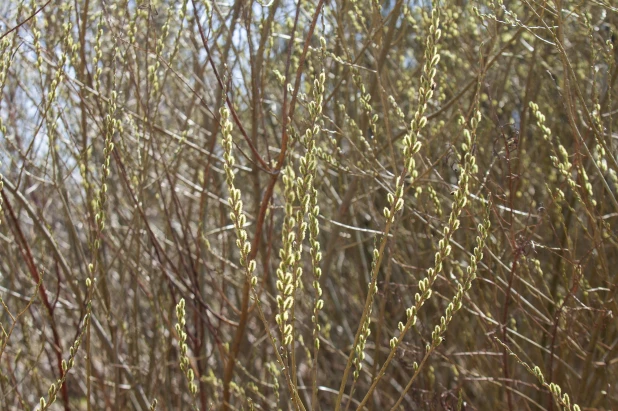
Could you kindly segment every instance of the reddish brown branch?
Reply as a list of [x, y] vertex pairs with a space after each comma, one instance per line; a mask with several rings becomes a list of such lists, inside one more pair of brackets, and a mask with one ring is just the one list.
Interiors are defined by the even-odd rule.
[[[22, 231], [18, 220], [13, 210], [11, 203], [3, 191], [1, 194], [12, 221], [15, 228], [15, 232], [19, 240], [20, 250], [28, 267], [31, 276], [35, 284], [40, 284], [39, 289], [39, 295], [50, 317], [52, 334], [54, 341], [54, 350], [56, 354], [57, 365], [60, 378], [63, 378], [62, 359], [62, 351], [60, 338], [57, 329], [54, 317], [54, 309], [48, 298], [44, 283], [42, 282], [27, 241]], [[61, 386], [61, 393], [66, 411], [70, 410], [67, 384], [66, 383]]]
[[0, 40], [1, 40], [12, 32], [17, 30], [26, 23], [33, 18], [41, 11], [51, 3], [51, 0], [48, 0], [45, 4], [40, 7], [34, 12], [26, 19], [15, 26], [0, 36]]

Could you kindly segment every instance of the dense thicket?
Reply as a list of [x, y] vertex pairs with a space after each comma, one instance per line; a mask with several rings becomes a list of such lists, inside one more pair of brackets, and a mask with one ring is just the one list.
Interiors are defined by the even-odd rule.
[[618, 409], [618, 287], [618, 180], [617, 145], [618, 9], [608, 0], [340, 0], [256, 1], [162, 0], [140, 3], [133, 0], [38, 1], [10, 0], [0, 4], [0, 409], [276, 409], [535, 410]]

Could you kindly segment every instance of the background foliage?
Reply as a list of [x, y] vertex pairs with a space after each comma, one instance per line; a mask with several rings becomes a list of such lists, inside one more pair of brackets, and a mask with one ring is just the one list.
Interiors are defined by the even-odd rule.
[[616, 102], [618, 8], [607, 0], [461, 0], [443, 1], [363, 0], [181, 1], [86, 0], [78, 2], [8, 0], [0, 4], [0, 408], [5, 409], [351, 409], [618, 409], [617, 247], [618, 189]]

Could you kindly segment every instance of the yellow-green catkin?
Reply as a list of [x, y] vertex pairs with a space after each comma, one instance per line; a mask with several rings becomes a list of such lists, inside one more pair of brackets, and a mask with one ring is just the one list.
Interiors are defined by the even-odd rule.
[[[319, 231], [317, 216], [319, 213], [319, 208], [317, 205], [317, 191], [315, 188], [315, 182], [317, 166], [317, 138], [320, 132], [320, 126], [318, 123], [322, 113], [322, 109], [325, 78], [325, 73], [321, 72], [314, 82], [313, 87], [313, 95], [314, 99], [309, 103], [308, 107], [311, 123], [311, 125], [300, 139], [301, 143], [305, 149], [304, 155], [300, 158], [299, 175], [296, 180], [296, 190], [297, 198], [300, 203], [300, 207], [297, 212], [296, 216], [297, 222], [302, 222], [299, 226], [299, 247], [298, 251], [302, 251], [301, 243], [305, 236], [305, 232], [308, 227], [304, 220], [312, 220], [315, 226], [314, 235], [310, 245], [319, 249], [319, 243], [317, 243], [317, 235]], [[313, 262], [319, 263], [319, 260]]]
[[[305, 150], [304, 155], [299, 158], [299, 172], [294, 183], [296, 201], [300, 202], [295, 217], [296, 226], [295, 243], [293, 242], [292, 252], [294, 256], [291, 266], [292, 277], [292, 294], [287, 299], [285, 308], [291, 310], [293, 315], [297, 289], [301, 286], [301, 278], [303, 271], [301, 264], [302, 258], [303, 244], [308, 226], [309, 213], [315, 211], [312, 204], [316, 203], [317, 192], [314, 186], [317, 167], [317, 158], [316, 154], [317, 138], [320, 132], [318, 121], [321, 117], [324, 91], [325, 73], [321, 72], [314, 81], [313, 88], [313, 100], [308, 105], [310, 124], [303, 135], [297, 137]], [[284, 344], [288, 345], [294, 339], [293, 324], [292, 329], [284, 334]], [[283, 329], [290, 330], [287, 326]], [[314, 223], [317, 224], [317, 217]]]
[[353, 67], [351, 68], [353, 75], [352, 74], [353, 81], [360, 91], [360, 105], [368, 119], [369, 124], [369, 128], [373, 137], [374, 141], [376, 141], [378, 136], [378, 131], [377, 126], [379, 117], [377, 113], [375, 113], [372, 105], [371, 104], [371, 94], [367, 91], [364, 83], [360, 75], [358, 68]]
[[[100, 78], [103, 70], [102, 65], [103, 63], [101, 62], [103, 54], [102, 49], [103, 27], [103, 17], [102, 12], [98, 14], [97, 30], [95, 38], [94, 47], [94, 55], [92, 65], [94, 69], [93, 78], [93, 82], [96, 92], [100, 94]], [[101, 65], [99, 65], [100, 61]]]
[[[4, 87], [6, 83], [7, 78], [7, 74], [11, 63], [11, 57], [10, 42], [9, 37], [6, 37], [0, 41], [0, 103], [3, 98], [3, 93]], [[0, 115], [0, 134], [6, 135], [6, 127], [4, 124], [4, 119]]]
[[[470, 121], [470, 129], [464, 128], [464, 141], [461, 147], [464, 153], [463, 160], [463, 168], [460, 175], [458, 187], [454, 193], [454, 200], [448, 223], [443, 232], [443, 238], [439, 241], [438, 249], [434, 257], [434, 267], [429, 269], [425, 278], [418, 282], [418, 291], [415, 295], [415, 304], [406, 310], [407, 323], [399, 322], [398, 327], [400, 333], [398, 337], [393, 337], [390, 342], [391, 350], [390, 359], [397, 350], [405, 335], [416, 322], [419, 310], [432, 295], [432, 287], [443, 268], [443, 263], [451, 252], [450, 242], [454, 232], [460, 227], [459, 217], [467, 202], [469, 194], [469, 179], [477, 171], [476, 160], [472, 150], [476, 139], [476, 130], [481, 118], [481, 113], [477, 109]], [[478, 226], [479, 234], [476, 239], [477, 244], [470, 262], [463, 284], [459, 284], [457, 292], [447, 307], [446, 311], [432, 332], [432, 340], [426, 344], [422, 365], [425, 360], [441, 342], [454, 313], [461, 309], [463, 296], [470, 289], [472, 281], [476, 278], [477, 264], [482, 258], [482, 252], [489, 230], [489, 204], [483, 223]], [[419, 364], [414, 361], [413, 368], [415, 372], [394, 407], [398, 406], [416, 378], [421, 368]], [[464, 124], [462, 119], [459, 124]]]
[[[101, 186], [99, 190], [95, 206], [95, 219], [97, 231], [93, 244], [95, 254], [100, 247], [100, 236], [105, 226], [105, 207], [107, 196], [108, 186], [107, 182], [111, 171], [110, 167], [111, 158], [114, 148], [113, 138], [116, 132], [122, 133], [123, 129], [121, 121], [116, 117], [118, 92], [115, 89], [116, 83], [114, 74], [112, 84], [112, 89], [108, 101], [108, 111], [104, 120], [105, 127], [103, 164], [101, 166]], [[118, 49], [115, 49], [115, 56], [118, 52]]]
[[435, 349], [443, 340], [443, 336], [455, 313], [461, 309], [464, 295], [470, 290], [472, 283], [477, 278], [478, 264], [483, 259], [483, 251], [489, 232], [491, 226], [489, 217], [491, 209], [491, 202], [486, 203], [486, 212], [482, 223], [479, 223], [477, 228], [478, 234], [476, 238], [476, 244], [473, 254], [470, 258], [470, 262], [466, 270], [466, 275], [463, 283], [457, 285], [457, 292], [447, 307], [445, 313], [440, 320], [440, 324], [435, 326], [432, 336], [431, 349]]
[[[401, 175], [396, 178], [394, 192], [388, 193], [387, 198], [389, 206], [384, 208], [383, 213], [386, 220], [386, 226], [390, 229], [394, 222], [396, 214], [404, 207], [403, 195], [404, 191], [405, 177], [409, 176], [413, 182], [418, 176], [414, 157], [419, 151], [422, 144], [418, 139], [428, 120], [425, 115], [428, 101], [433, 97], [434, 81], [437, 70], [437, 65], [440, 59], [437, 44], [441, 36], [439, 10], [438, 8], [433, 8], [431, 16], [431, 22], [425, 48], [425, 59], [418, 92], [418, 105], [411, 122], [409, 130], [403, 138], [403, 150], [404, 168]], [[364, 350], [367, 339], [370, 333], [370, 322], [374, 295], [377, 293], [377, 277], [383, 255], [386, 239], [386, 230], [379, 246], [374, 248], [373, 253], [371, 282], [369, 286], [368, 299], [361, 325], [361, 330], [357, 343], [354, 348], [354, 380], [358, 379], [362, 366], [362, 362], [365, 357]]]
[[348, 16], [352, 22], [353, 25], [356, 32], [368, 32], [368, 30], [365, 15], [362, 10], [363, 5], [357, 0], [350, 0], [350, 6], [348, 9]]
[[80, 333], [70, 348], [68, 361], [63, 359], [61, 365], [63, 373], [61, 377], [55, 382], [51, 384], [48, 390], [48, 394], [47, 401], [44, 397], [40, 397], [38, 411], [45, 411], [56, 401], [58, 393], [65, 382], [69, 371], [72, 369], [75, 364], [75, 359], [89, 323], [91, 314], [91, 300], [87, 304], [87, 311], [83, 319]]
[[293, 246], [296, 240], [296, 233], [293, 231], [297, 224], [293, 209], [294, 202], [296, 198], [294, 187], [296, 181], [296, 177], [292, 167], [289, 165], [284, 168], [282, 179], [284, 187], [285, 213], [282, 230], [282, 246], [279, 252], [280, 262], [279, 266], [276, 271], [277, 278], [276, 285], [278, 293], [276, 298], [278, 307], [278, 312], [275, 317], [276, 322], [279, 326], [283, 341], [286, 346], [293, 341], [291, 324], [287, 324], [289, 317], [289, 313], [293, 303], [293, 295], [294, 289], [292, 269], [296, 258], [296, 254]]
[[467, 203], [467, 198], [469, 194], [469, 179], [476, 168], [476, 160], [472, 150], [476, 136], [476, 130], [481, 118], [481, 111], [477, 111], [470, 121], [470, 130], [464, 129], [464, 141], [462, 144], [462, 151], [464, 152], [463, 167], [459, 178], [458, 187], [454, 193], [454, 201], [447, 225], [443, 231], [443, 235], [438, 244], [438, 250], [435, 254], [434, 259], [434, 267], [429, 269], [425, 278], [419, 281], [418, 286], [418, 291], [415, 295], [415, 305], [406, 310], [407, 322], [399, 324], [400, 336], [392, 338], [390, 344], [392, 349], [395, 350], [403, 337], [407, 332], [416, 322], [416, 318], [418, 311], [432, 295], [432, 287], [443, 268], [443, 263], [447, 257], [451, 254], [451, 247], [450, 242], [453, 235], [460, 225], [459, 217], [463, 209]]
[[95, 234], [91, 245], [92, 259], [88, 266], [88, 277], [85, 281], [87, 292], [86, 310], [78, 336], [71, 347], [68, 361], [63, 360], [62, 365], [63, 375], [56, 382], [51, 384], [48, 393], [48, 399], [40, 398], [39, 410], [46, 410], [56, 401], [57, 395], [65, 381], [69, 371], [73, 368], [76, 356], [84, 336], [89, 327], [92, 310], [92, 302], [94, 297], [95, 277], [96, 266], [98, 261], [102, 233], [105, 227], [105, 209], [108, 187], [107, 183], [110, 173], [111, 156], [114, 148], [113, 137], [116, 132], [122, 133], [122, 123], [115, 118], [117, 109], [116, 103], [117, 99], [115, 71], [115, 57], [119, 51], [115, 48], [111, 91], [108, 100], [107, 113], [104, 120], [105, 127], [103, 164], [101, 166], [101, 185], [95, 203]]
[[188, 347], [186, 343], [187, 335], [185, 331], [186, 322], [185, 301], [183, 297], [176, 306], [177, 323], [175, 326], [179, 341], [180, 357], [179, 365], [181, 370], [185, 376], [191, 393], [194, 399], [194, 408], [197, 409], [195, 402], [195, 397], [197, 393], [197, 386], [194, 381], [195, 375], [190, 363], [188, 355]]
[[[531, 101], [529, 105], [537, 121], [537, 125], [542, 131], [544, 140], [550, 143], [550, 149], [552, 153], [550, 159], [554, 167], [567, 182], [572, 191], [579, 202], [585, 205], [584, 201], [579, 191], [580, 185], [573, 179], [571, 171], [574, 165], [570, 162], [569, 155], [566, 149], [558, 140], [557, 144], [551, 136], [551, 129], [545, 125], [545, 116], [540, 110], [538, 105]], [[597, 204], [592, 190], [592, 186], [583, 167], [579, 167], [579, 172], [584, 184], [584, 189], [589, 198], [592, 205], [594, 206]]]
[[[62, 43], [63, 49], [57, 62], [58, 69], [55, 72], [51, 81], [45, 102], [46, 108], [44, 112], [46, 116], [45, 119], [47, 126], [49, 145], [53, 150], [57, 150], [56, 144], [57, 126], [55, 111], [53, 108], [55, 100], [57, 99], [60, 85], [63, 81], [65, 76], [65, 65], [70, 55], [74, 55], [77, 46], [74, 44], [71, 31], [73, 27], [72, 23], [70, 19], [62, 24], [63, 30]], [[70, 15], [72, 7], [63, 4], [60, 9]], [[53, 156], [54, 162], [57, 156]]]
[[280, 385], [279, 381], [281, 373], [278, 368], [276, 363], [272, 362], [268, 362], [266, 365], [266, 369], [268, 373], [271, 377], [272, 381], [273, 390], [275, 398], [275, 405], [278, 405], [280, 400]]
[[443, 213], [442, 207], [436, 191], [435, 190], [431, 185], [427, 185], [427, 191], [430, 198], [434, 206], [436, 213], [437, 217], [440, 218], [442, 217]]
[[[355, 148], [363, 154], [366, 152], [373, 157], [373, 148], [369, 142], [365, 137], [362, 131], [358, 125], [355, 120], [350, 117], [347, 112], [344, 104], [340, 103], [338, 107], [344, 118], [345, 123], [348, 124], [351, 129], [351, 135], [353, 140], [355, 144]], [[359, 162], [358, 166], [362, 167], [363, 162]]]
[[[236, 244], [240, 252], [240, 264], [245, 270], [245, 274], [250, 277], [256, 268], [256, 264], [255, 260], [249, 260], [249, 255], [251, 250], [251, 246], [247, 238], [247, 233], [244, 228], [247, 220], [243, 208], [243, 204], [240, 190], [236, 188], [234, 182], [235, 178], [233, 168], [235, 160], [232, 154], [232, 133], [233, 127], [229, 117], [229, 110], [225, 107], [220, 108], [220, 121], [222, 136], [221, 142], [224, 149], [224, 167], [229, 194], [228, 203], [232, 210], [229, 215], [234, 225], [236, 236], [237, 237]], [[254, 286], [257, 282], [257, 278], [253, 277], [249, 279]]]
[[518, 363], [522, 365], [529, 373], [536, 377], [541, 385], [549, 390], [555, 400], [564, 410], [573, 411], [582, 411], [578, 404], [572, 403], [568, 393], [563, 393], [560, 386], [552, 382], [548, 383], [545, 378], [539, 366], [532, 367], [522, 360], [503, 342], [496, 338], [496, 341], [508, 351], [510, 355], [514, 356]]
[[[185, 32], [184, 25], [187, 13], [187, 8], [188, 0], [183, 0], [179, 12], [177, 25], [178, 29], [172, 43], [172, 49], [167, 58], [166, 59], [168, 62], [173, 63], [180, 48], [180, 41], [181, 35]], [[168, 16], [166, 20], [166, 30], [169, 30], [169, 25], [173, 23], [171, 19], [171, 15], [176, 8], [176, 5], [173, 1], [168, 9]], [[159, 57], [164, 46], [163, 40], [159, 39], [157, 43], [157, 56]], [[165, 70], [165, 74], [166, 76], [169, 69], [166, 65]], [[209, 3], [206, 2], [207, 9], [209, 9]]]
[[[40, 41], [41, 35], [41, 31], [38, 29], [37, 24], [38, 16], [35, 14], [33, 18], [29, 22], [32, 31], [33, 37], [33, 43], [35, 51], [37, 58], [35, 65], [36, 69], [41, 77], [43, 72], [42, 68], [43, 64], [42, 49]], [[36, 2], [32, 0], [31, 5], [31, 11], [34, 15], [38, 6]]]
[[[156, 97], [155, 110], [157, 110], [162, 97], [161, 90], [169, 69], [167, 64], [164, 69], [160, 74], [161, 61], [163, 58], [163, 52], [168, 36], [170, 32], [170, 28], [173, 23], [174, 12], [177, 6], [174, 2], [171, 2], [167, 9], [165, 21], [157, 38], [155, 46], [155, 59], [148, 65], [148, 79], [152, 87], [152, 95]], [[186, 13], [187, 0], [183, 0], [180, 10], [179, 19], [180, 17], [179, 29], [175, 37], [172, 50], [169, 56], [166, 60], [172, 63], [179, 48], [179, 40]], [[152, 2], [150, 7], [153, 7]]]
[[[314, 306], [312, 320], [314, 329], [313, 333], [314, 347], [319, 348], [319, 336], [320, 326], [318, 322], [319, 313], [323, 307], [322, 290], [320, 285], [320, 281], [322, 273], [320, 266], [320, 262], [322, 258], [321, 247], [319, 241], [319, 223], [318, 218], [320, 210], [318, 203], [318, 193], [314, 183], [316, 178], [317, 158], [317, 145], [316, 138], [320, 130], [318, 121], [322, 114], [323, 99], [325, 84], [325, 73], [321, 72], [317, 79], [314, 81], [313, 94], [314, 99], [309, 105], [309, 112], [314, 124], [313, 129], [306, 132], [304, 144], [306, 149], [306, 154], [305, 161], [301, 160], [301, 173], [306, 170], [306, 179], [305, 195], [302, 201], [304, 210], [308, 218], [309, 238], [312, 271], [314, 276], [313, 285], [315, 292]], [[321, 38], [322, 46], [325, 49], [325, 40]]]
[[[240, 254], [239, 261], [244, 270], [245, 279], [249, 284], [255, 301], [257, 306], [257, 311], [260, 318], [265, 327], [270, 341], [276, 353], [277, 359], [281, 367], [284, 368], [284, 362], [278, 350], [278, 346], [270, 331], [266, 318], [261, 308], [258, 295], [255, 287], [259, 279], [252, 274], [256, 269], [256, 261], [250, 258], [251, 246], [247, 238], [247, 233], [244, 228], [247, 220], [243, 207], [240, 190], [236, 188], [234, 182], [235, 178], [233, 168], [235, 162], [232, 152], [232, 133], [233, 127], [229, 117], [229, 111], [225, 106], [220, 109], [220, 123], [222, 135], [222, 144], [224, 151], [224, 169], [229, 193], [228, 204], [232, 210], [229, 215], [233, 223], [236, 236], [236, 244]], [[298, 395], [293, 389], [290, 384], [287, 384], [295, 397], [295, 401], [298, 401]], [[290, 374], [286, 373], [286, 377]]]

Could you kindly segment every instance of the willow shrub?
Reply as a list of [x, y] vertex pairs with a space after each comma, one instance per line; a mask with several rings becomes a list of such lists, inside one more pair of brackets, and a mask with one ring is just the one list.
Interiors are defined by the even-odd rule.
[[616, 102], [618, 9], [609, 0], [289, 1], [90, 0], [78, 2], [7, 0], [0, 5], [0, 398], [1, 409], [179, 409], [414, 410], [428, 409], [565, 410], [618, 408], [617, 238], [618, 200]]

